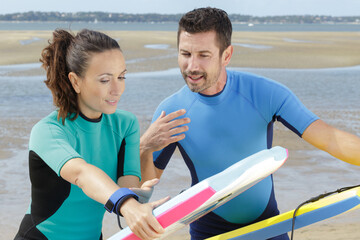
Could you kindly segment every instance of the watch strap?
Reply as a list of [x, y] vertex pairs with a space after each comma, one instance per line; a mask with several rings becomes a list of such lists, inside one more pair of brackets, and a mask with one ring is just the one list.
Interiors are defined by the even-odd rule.
[[124, 201], [132, 197], [138, 200], [138, 197], [134, 192], [127, 188], [120, 188], [112, 194], [107, 202], [104, 206], [104, 207], [107, 211], [111, 213], [112, 212], [119, 214], [120, 214], [119, 210]]

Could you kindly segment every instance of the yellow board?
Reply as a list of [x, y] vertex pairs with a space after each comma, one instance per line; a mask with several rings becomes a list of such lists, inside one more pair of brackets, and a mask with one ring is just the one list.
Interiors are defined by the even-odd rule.
[[[346, 191], [328, 196], [315, 202], [302, 206], [297, 212], [295, 222], [295, 229], [303, 227], [308, 225], [334, 216], [345, 212], [360, 208], [360, 186]], [[229, 240], [227, 239], [245, 240], [249, 239], [253, 240], [270, 238], [291, 231], [293, 214], [295, 210], [293, 210], [262, 221], [242, 228], [209, 238], [206, 240]]]

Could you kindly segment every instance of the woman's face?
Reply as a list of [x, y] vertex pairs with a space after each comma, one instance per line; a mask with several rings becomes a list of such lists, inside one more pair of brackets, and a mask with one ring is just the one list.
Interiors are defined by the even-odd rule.
[[95, 119], [100, 117], [102, 113], [109, 114], [114, 113], [121, 96], [125, 88], [125, 82], [126, 64], [122, 52], [118, 49], [113, 49], [100, 53], [92, 53], [88, 67], [88, 68], [83, 78], [76, 76], [76, 80], [74, 85], [74, 78], [72, 81], [73, 86], [78, 95], [78, 106], [80, 111], [87, 117], [91, 119]]

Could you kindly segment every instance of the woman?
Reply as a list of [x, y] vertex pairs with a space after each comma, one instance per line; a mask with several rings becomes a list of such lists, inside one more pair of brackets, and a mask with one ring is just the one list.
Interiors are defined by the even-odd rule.
[[54, 103], [58, 109], [37, 123], [32, 129], [29, 145], [29, 163], [32, 194], [31, 204], [20, 226], [16, 239], [102, 239], [101, 229], [105, 209], [123, 216], [134, 233], [143, 239], [157, 238], [164, 230], [151, 213], [153, 208], [167, 200], [165, 199], [150, 203], [142, 204], [137, 201], [138, 197], [129, 187], [135, 188], [137, 193], [148, 194], [156, 180], [145, 182], [139, 190], [140, 172], [139, 147], [139, 127], [136, 117], [131, 113], [117, 109], [117, 104], [125, 88], [126, 66], [122, 52], [117, 42], [103, 33], [84, 29], [75, 36], [64, 30], [56, 30], [53, 34], [53, 39], [43, 51], [41, 61], [47, 73], [46, 85], [52, 92]]

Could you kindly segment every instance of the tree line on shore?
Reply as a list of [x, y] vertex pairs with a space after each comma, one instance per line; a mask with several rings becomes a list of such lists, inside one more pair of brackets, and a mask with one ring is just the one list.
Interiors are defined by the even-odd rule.
[[[41, 12], [29, 11], [29, 12], [5, 14], [0, 15], [0, 21], [34, 21], [45, 22], [49, 21], [72, 22], [177, 22], [181, 18], [182, 14], [137, 14], [119, 13], [97, 12], [78, 12], [74, 13], [56, 12]], [[262, 17], [238, 14], [229, 14], [231, 21], [237, 23], [295, 23], [300, 24], [323, 23], [347, 23], [360, 24], [360, 16], [345, 16], [341, 17], [337, 16], [313, 15], [299, 15], [277, 16], [266, 16]]]

